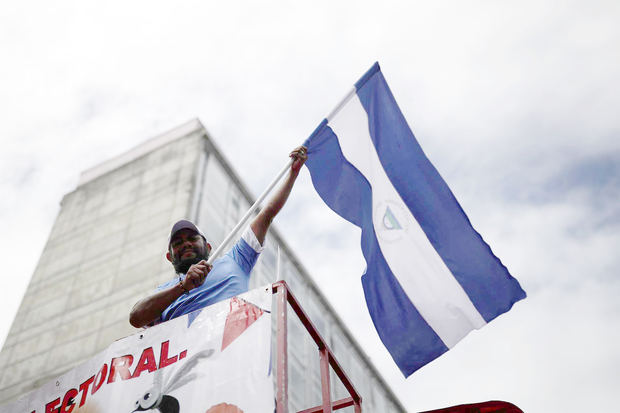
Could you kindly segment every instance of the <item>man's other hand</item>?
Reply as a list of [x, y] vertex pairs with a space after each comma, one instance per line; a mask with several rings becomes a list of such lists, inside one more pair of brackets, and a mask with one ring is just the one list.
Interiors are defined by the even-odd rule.
[[198, 287], [202, 285], [207, 275], [212, 269], [212, 265], [208, 264], [206, 260], [202, 260], [195, 264], [191, 265], [188, 271], [187, 271], [185, 279], [182, 282], [182, 286], [188, 291]]

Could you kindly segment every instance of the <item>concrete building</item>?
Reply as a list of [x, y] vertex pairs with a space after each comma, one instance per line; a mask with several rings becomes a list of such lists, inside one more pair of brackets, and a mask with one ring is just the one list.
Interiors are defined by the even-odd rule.
[[[83, 173], [76, 189], [63, 197], [61, 208], [0, 355], [0, 405], [35, 388], [72, 368], [108, 346], [112, 341], [137, 331], [128, 324], [128, 313], [135, 302], [173, 275], [171, 266], [163, 257], [171, 224], [178, 219], [188, 217], [204, 228], [213, 246], [219, 244], [254, 201], [198, 120], [193, 120]], [[266, 239], [266, 246], [252, 274], [251, 288], [276, 281], [277, 250], [281, 250], [280, 271], [363, 397], [364, 412], [396, 412], [405, 411], [286, 244], [273, 226]], [[316, 347], [292, 312], [289, 317], [289, 397], [291, 412], [319, 404], [321, 399], [319, 363]], [[334, 399], [347, 396], [342, 385], [334, 387]], [[331, 384], [340, 383], [334, 375]]]

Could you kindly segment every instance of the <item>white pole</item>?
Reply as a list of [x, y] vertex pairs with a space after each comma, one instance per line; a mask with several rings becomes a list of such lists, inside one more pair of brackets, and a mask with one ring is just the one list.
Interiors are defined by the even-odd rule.
[[243, 225], [245, 225], [255, 211], [273, 188], [282, 177], [290, 168], [295, 158], [291, 158], [284, 167], [278, 174], [241, 219], [237, 225], [236, 225], [213, 253], [208, 260], [208, 264], [212, 264], [214, 260], [218, 258], [221, 254], [224, 247], [235, 235]]
[[[229, 234], [213, 253], [208, 260], [208, 264], [212, 264], [214, 260], [218, 258], [221, 253], [223, 248], [235, 235], [242, 226], [246, 224], [252, 214], [253, 214], [260, 204], [291, 166], [295, 159], [296, 158], [291, 158], [286, 165], [278, 174], [271, 183], [259, 197]], [[350, 98], [355, 95], [356, 91], [355, 86], [347, 92], [347, 93], [330, 113], [326, 118], [329, 122], [342, 108]]]
[[332, 120], [334, 116], [338, 113], [347, 102], [349, 99], [353, 97], [356, 93], [356, 88], [354, 87], [347, 92], [347, 93], [341, 100], [338, 104], [329, 114], [326, 118], [328, 122]]

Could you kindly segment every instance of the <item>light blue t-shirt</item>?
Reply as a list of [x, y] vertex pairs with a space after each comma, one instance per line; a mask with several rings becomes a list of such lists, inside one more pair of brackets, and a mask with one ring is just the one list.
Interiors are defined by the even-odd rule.
[[[227, 254], [214, 261], [212, 269], [207, 275], [203, 284], [182, 295], [163, 311], [161, 317], [153, 323], [158, 324], [232, 297], [248, 291], [250, 273], [260, 253], [260, 244], [256, 241], [253, 232], [250, 236], [255, 239], [248, 239], [248, 230], [244, 235], [232, 248]], [[159, 285], [155, 290], [159, 291], [174, 286], [179, 282], [178, 278]], [[247, 241], [259, 247], [257, 252]], [[184, 279], [185, 273], [180, 277]]]

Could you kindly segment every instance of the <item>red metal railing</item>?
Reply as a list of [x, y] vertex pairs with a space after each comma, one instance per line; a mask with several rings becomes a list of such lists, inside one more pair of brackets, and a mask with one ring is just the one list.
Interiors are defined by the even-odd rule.
[[[276, 368], [277, 374], [276, 393], [276, 413], [288, 413], [288, 376], [287, 323], [287, 309], [289, 304], [318, 347], [320, 363], [322, 398], [322, 404], [297, 413], [327, 413], [354, 405], [355, 413], [361, 413], [362, 399], [345, 373], [332, 352], [302, 308], [288, 287], [285, 281], [278, 281], [272, 285], [272, 291], [276, 295], [277, 343], [277, 357]], [[332, 402], [331, 400], [329, 367], [330, 365], [350, 395], [350, 397]]]

